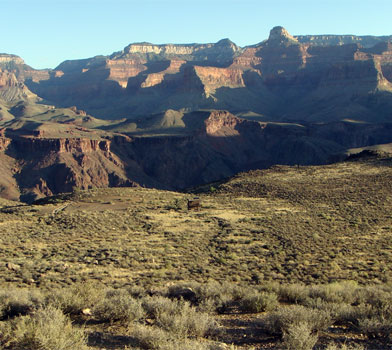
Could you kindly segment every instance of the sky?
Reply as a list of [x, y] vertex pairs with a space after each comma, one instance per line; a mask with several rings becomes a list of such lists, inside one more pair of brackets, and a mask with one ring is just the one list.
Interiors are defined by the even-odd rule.
[[19, 55], [27, 64], [37, 69], [54, 68], [65, 60], [85, 58], [101, 55], [107, 55], [121, 50], [130, 43], [146, 41], [157, 44], [170, 43], [202, 43], [215, 42], [227, 37], [240, 46], [252, 45], [267, 39], [271, 28], [279, 25], [285, 27], [291, 35], [323, 34], [392, 35], [392, 22], [390, 18], [392, 11], [392, 0], [151, 0], [0, 0], [0, 5], [2, 34], [0, 38], [0, 52]]

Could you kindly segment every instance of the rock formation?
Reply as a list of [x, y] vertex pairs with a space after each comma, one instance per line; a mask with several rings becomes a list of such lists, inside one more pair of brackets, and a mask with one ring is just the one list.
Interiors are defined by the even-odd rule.
[[242, 49], [228, 39], [208, 44], [165, 44], [135, 43], [111, 55], [62, 62], [55, 70], [34, 70], [17, 56], [0, 53], [0, 196], [30, 201], [36, 198], [79, 188], [140, 185], [171, 189], [181, 189], [225, 178], [240, 171], [267, 167], [274, 164], [319, 164], [340, 158], [348, 149], [392, 142], [392, 50], [391, 37], [322, 36], [292, 36], [282, 27], [274, 27], [267, 40]]
[[[26, 83], [33, 92], [59, 106], [75, 105], [93, 115], [108, 119], [124, 117], [133, 118], [160, 112], [169, 108], [193, 110], [204, 109], [227, 109], [235, 113], [250, 111], [265, 115], [271, 120], [340, 120], [345, 118], [358, 119], [369, 121], [375, 118], [387, 120], [389, 116], [385, 109], [385, 94], [392, 92], [392, 49], [387, 37], [323, 36], [292, 36], [282, 27], [274, 27], [268, 39], [256, 45], [242, 48], [225, 39], [214, 44], [158, 45], [147, 43], [130, 44], [121, 51], [108, 56], [98, 56], [90, 59], [66, 61], [50, 73], [24, 73]], [[382, 100], [382, 105], [369, 107], [369, 99]], [[333, 101], [334, 110], [331, 114], [329, 101]]]

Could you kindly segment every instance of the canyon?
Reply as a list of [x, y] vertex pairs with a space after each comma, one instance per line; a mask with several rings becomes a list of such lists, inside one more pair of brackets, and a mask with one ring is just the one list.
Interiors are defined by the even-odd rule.
[[255, 45], [241, 48], [227, 38], [212, 44], [166, 44], [134, 43], [109, 56], [98, 56], [87, 59], [67, 61], [50, 70], [35, 70], [16, 55], [0, 54], [0, 155], [1, 160], [0, 197], [31, 202], [38, 198], [62, 192], [97, 187], [139, 186], [181, 190], [221, 180], [242, 171], [265, 168], [275, 164], [306, 165], [328, 163], [344, 159], [349, 153], [371, 146], [385, 152], [392, 141], [392, 37], [322, 36], [292, 36], [282, 26], [271, 29], [269, 38]]

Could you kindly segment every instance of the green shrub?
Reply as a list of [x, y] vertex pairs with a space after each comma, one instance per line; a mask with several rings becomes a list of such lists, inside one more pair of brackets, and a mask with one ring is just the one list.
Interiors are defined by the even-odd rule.
[[155, 324], [166, 331], [179, 337], [184, 338], [190, 336], [201, 337], [215, 330], [216, 324], [212, 317], [205, 313], [199, 312], [187, 302], [180, 300], [172, 300], [162, 297], [151, 297], [143, 300], [143, 306], [146, 312], [151, 318], [155, 320]]
[[144, 349], [161, 350], [169, 350], [172, 345], [173, 341], [171, 336], [164, 330], [157, 327], [152, 327], [141, 325], [134, 325], [131, 330], [130, 335], [135, 338], [139, 346]]
[[343, 324], [350, 324], [354, 325], [357, 321], [357, 319], [360, 315], [359, 308], [343, 302], [339, 303], [335, 302], [329, 302], [319, 298], [315, 299], [308, 299], [304, 302], [304, 306], [317, 310], [325, 311], [330, 314], [332, 319], [334, 323]]
[[294, 323], [289, 325], [286, 330], [283, 331], [283, 345], [284, 349], [291, 350], [311, 350], [315, 345], [318, 339], [317, 335], [312, 333], [311, 326], [306, 322], [300, 322], [298, 323]]
[[385, 291], [379, 288], [375, 287], [368, 287], [363, 289], [362, 293], [358, 297], [357, 303], [361, 303], [370, 305], [373, 309], [373, 313], [381, 317], [389, 317], [392, 313], [392, 293], [388, 291]]
[[186, 339], [180, 339], [174, 338], [172, 334], [162, 329], [157, 327], [146, 326], [138, 324], [134, 326], [130, 332], [130, 334], [136, 341], [138, 346], [143, 349], [152, 350], [224, 350], [220, 347], [216, 346], [209, 346], [208, 344], [199, 342], [194, 340]]
[[334, 343], [330, 343], [325, 350], [364, 350], [364, 348], [362, 345], [354, 344], [353, 345], [341, 344], [339, 345]]
[[56, 307], [62, 310], [66, 314], [80, 314], [83, 309], [90, 308], [99, 303], [101, 299], [105, 297], [105, 289], [96, 286], [89, 283], [83, 283], [79, 284], [76, 284], [68, 288], [58, 289], [53, 291], [53, 293], [48, 296], [47, 303]]
[[0, 320], [0, 347], [1, 349], [6, 346], [6, 344], [10, 342], [12, 338], [12, 333], [11, 322], [1, 322]]
[[303, 303], [309, 296], [309, 292], [308, 288], [304, 285], [300, 284], [283, 284], [285, 285], [280, 285], [277, 292], [278, 294], [279, 300], [286, 302], [292, 303], [299, 304]]
[[357, 291], [359, 288], [357, 283], [353, 281], [343, 281], [343, 282], [327, 284], [323, 285], [317, 285], [309, 287], [309, 298], [319, 298], [327, 302], [336, 303], [347, 303], [352, 304], [355, 300]]
[[239, 303], [239, 307], [241, 311], [255, 313], [274, 310], [278, 304], [277, 296], [275, 293], [261, 292], [253, 291], [243, 296]]
[[332, 319], [329, 312], [307, 308], [299, 305], [296, 305], [288, 307], [283, 307], [267, 315], [263, 320], [263, 326], [268, 333], [276, 335], [282, 335], [293, 325], [297, 325], [301, 323], [307, 323], [312, 332], [318, 332], [326, 329], [332, 325]]
[[16, 349], [43, 350], [80, 350], [87, 349], [86, 342], [87, 338], [82, 328], [77, 328], [73, 327], [71, 321], [58, 309], [51, 306], [39, 310], [32, 315], [25, 316], [15, 319], [12, 328], [7, 344]]
[[111, 322], [118, 321], [122, 321], [128, 323], [132, 321], [137, 321], [144, 317], [145, 313], [140, 300], [134, 299], [129, 293], [124, 290], [119, 290], [117, 291], [111, 291], [107, 292], [106, 296], [101, 301], [97, 303], [93, 309], [93, 315], [101, 321]]
[[390, 318], [386, 319], [378, 316], [375, 316], [370, 318], [366, 318], [359, 321], [359, 329], [362, 333], [366, 334], [368, 338], [376, 338], [384, 340], [389, 340], [392, 332], [392, 321]]
[[232, 302], [234, 300], [238, 298], [242, 293], [242, 288], [235, 284], [225, 282], [222, 284], [215, 281], [211, 281], [205, 284], [201, 284], [196, 282], [176, 285], [169, 288], [167, 295], [168, 297], [172, 297], [177, 294], [179, 290], [186, 288], [191, 289], [195, 294], [195, 300], [189, 300], [195, 305], [197, 305], [198, 309], [203, 312], [214, 312], [223, 313]]
[[43, 305], [44, 299], [42, 295], [39, 291], [22, 289], [11, 289], [7, 290], [0, 290], [0, 319], [5, 319], [21, 315], [26, 315], [32, 311]]

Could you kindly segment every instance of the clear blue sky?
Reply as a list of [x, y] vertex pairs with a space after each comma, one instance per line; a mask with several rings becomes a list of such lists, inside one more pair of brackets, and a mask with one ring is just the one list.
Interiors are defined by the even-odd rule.
[[392, 0], [191, 0], [0, 0], [2, 34], [0, 41], [0, 52], [17, 54], [35, 68], [53, 68], [66, 59], [88, 58], [97, 55], [107, 55], [121, 50], [130, 43], [144, 41], [155, 43], [172, 43], [215, 42], [223, 38], [229, 38], [240, 46], [255, 44], [267, 38], [271, 28], [277, 25], [283, 26], [293, 35], [314, 34], [392, 35]]

